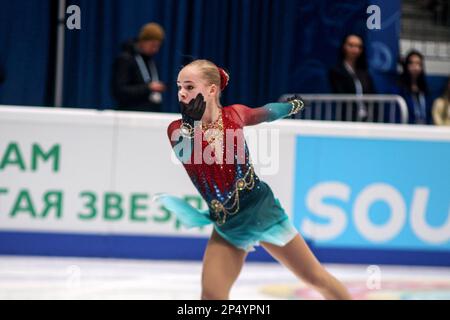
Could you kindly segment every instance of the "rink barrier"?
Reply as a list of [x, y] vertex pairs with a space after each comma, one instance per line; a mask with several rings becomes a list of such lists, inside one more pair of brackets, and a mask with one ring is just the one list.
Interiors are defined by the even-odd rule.
[[[201, 259], [211, 228], [188, 230], [181, 226], [172, 213], [154, 203], [151, 198], [159, 192], [168, 192], [184, 198], [199, 209], [207, 208], [181, 166], [172, 161], [172, 152], [167, 139], [166, 127], [178, 115], [125, 112], [0, 106], [0, 254], [13, 255], [84, 256], [154, 259]], [[267, 182], [315, 253], [324, 262], [437, 265], [450, 265], [450, 167], [444, 164], [450, 163], [450, 129], [424, 126], [297, 120], [281, 120], [246, 129], [249, 138], [249, 146], [257, 174]], [[260, 249], [248, 256], [250, 260], [267, 261], [271, 258]], [[263, 141], [270, 142], [270, 148], [264, 148]]]

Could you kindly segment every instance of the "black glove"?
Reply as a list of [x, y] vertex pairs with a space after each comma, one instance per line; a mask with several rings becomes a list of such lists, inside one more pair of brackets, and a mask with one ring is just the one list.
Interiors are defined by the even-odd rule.
[[200, 92], [196, 97], [197, 98], [193, 99], [187, 104], [180, 102], [181, 113], [184, 119], [188, 120], [188, 122], [192, 122], [190, 120], [198, 121], [202, 118], [206, 108], [206, 103], [204, 100], [203, 96]]

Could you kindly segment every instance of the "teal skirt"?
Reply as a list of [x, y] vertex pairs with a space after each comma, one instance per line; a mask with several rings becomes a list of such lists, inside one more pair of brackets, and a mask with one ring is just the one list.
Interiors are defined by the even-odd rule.
[[167, 209], [174, 213], [183, 225], [188, 228], [205, 226], [213, 223], [215, 229], [220, 236], [235, 247], [248, 252], [253, 251], [255, 246], [259, 245], [261, 241], [280, 246], [284, 246], [294, 238], [298, 233], [281, 206], [279, 201], [274, 196], [272, 191], [268, 185], [262, 181], [259, 181], [258, 185], [252, 190], [250, 196], [240, 203], [239, 211], [235, 214], [227, 217], [226, 222], [221, 225], [217, 224], [214, 218], [214, 214], [210, 210], [200, 211], [194, 208], [182, 199], [171, 195], [165, 194], [158, 195], [157, 200], [160, 203]]

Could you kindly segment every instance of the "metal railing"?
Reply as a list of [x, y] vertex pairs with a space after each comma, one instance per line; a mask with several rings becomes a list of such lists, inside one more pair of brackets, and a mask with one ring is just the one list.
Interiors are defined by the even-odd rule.
[[400, 42], [401, 53], [404, 58], [410, 50], [416, 50], [420, 52], [425, 56], [425, 60], [433, 60], [446, 62], [450, 62], [450, 41], [446, 42], [426, 41], [406, 39], [401, 39]]
[[[408, 109], [405, 101], [401, 96], [395, 95], [368, 95], [358, 96], [354, 95], [308, 94], [299, 94], [305, 102], [306, 108], [301, 112], [295, 115], [296, 119], [340, 121], [372, 122], [379, 123], [408, 123]], [[285, 94], [280, 97], [279, 101], [286, 101], [286, 99], [295, 94]]]

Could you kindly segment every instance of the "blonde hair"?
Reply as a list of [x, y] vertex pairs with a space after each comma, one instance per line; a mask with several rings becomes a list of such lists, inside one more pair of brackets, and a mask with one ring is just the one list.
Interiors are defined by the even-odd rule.
[[214, 84], [222, 91], [228, 83], [229, 75], [222, 69], [221, 69], [211, 61], [203, 59], [198, 59], [200, 60], [195, 60], [184, 67], [193, 67], [197, 68], [200, 72], [202, 78], [206, 81], [208, 85]]

